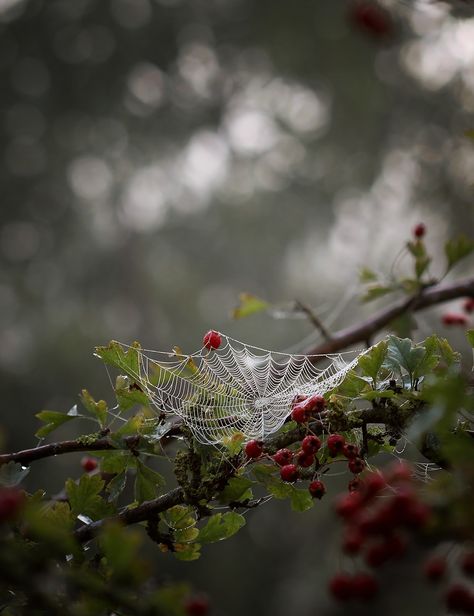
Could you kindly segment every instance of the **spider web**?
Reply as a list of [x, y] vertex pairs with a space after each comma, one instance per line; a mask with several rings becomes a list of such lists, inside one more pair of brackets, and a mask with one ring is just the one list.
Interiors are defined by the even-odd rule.
[[185, 355], [176, 349], [171, 353], [137, 349], [139, 373], [129, 372], [146, 394], [150, 401], [160, 412], [179, 416], [192, 432], [197, 441], [206, 445], [217, 445], [239, 433], [246, 439], [261, 439], [277, 431], [291, 413], [293, 401], [296, 395], [323, 394], [337, 386], [356, 364], [359, 354], [350, 361], [345, 360], [347, 353], [321, 356], [299, 355], [269, 351], [245, 344], [221, 334], [222, 342], [218, 350], [208, 350], [204, 347], [190, 355]]

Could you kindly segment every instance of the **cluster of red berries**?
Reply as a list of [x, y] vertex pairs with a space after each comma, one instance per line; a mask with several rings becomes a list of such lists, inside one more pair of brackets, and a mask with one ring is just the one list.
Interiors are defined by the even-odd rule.
[[12, 521], [19, 515], [26, 501], [25, 492], [16, 487], [0, 487], [0, 523]]
[[474, 312], [474, 298], [467, 298], [464, 302], [462, 306], [463, 313], [461, 312], [447, 312], [442, 315], [442, 323], [447, 326], [459, 325], [460, 326], [465, 326], [469, 324], [469, 319], [468, 315]]
[[[353, 556], [360, 555], [367, 566], [377, 568], [392, 559], [402, 556], [407, 549], [410, 532], [420, 530], [427, 525], [431, 517], [431, 510], [419, 500], [412, 485], [412, 470], [407, 464], [398, 464], [385, 474], [373, 472], [364, 477], [352, 480], [349, 485], [349, 492], [341, 497], [336, 504], [336, 511], [346, 524], [342, 544], [343, 553]], [[330, 581], [329, 588], [334, 597], [341, 600], [360, 598], [370, 599], [377, 591], [379, 585], [371, 573], [363, 574], [367, 587], [364, 595], [358, 587], [354, 587], [354, 579], [344, 574], [338, 574]], [[383, 491], [385, 498], [381, 499], [377, 498]], [[390, 491], [387, 495], [386, 486], [390, 484]]]
[[[452, 582], [446, 589], [444, 596], [444, 601], [447, 609], [457, 613], [474, 615], [474, 592], [462, 582]], [[438, 555], [431, 555], [425, 562], [423, 566], [423, 572], [425, 576], [430, 582], [437, 583], [443, 581], [446, 577], [448, 570], [448, 563], [445, 557]], [[474, 578], [474, 550], [464, 552], [459, 561], [459, 567], [463, 575], [468, 578]]]

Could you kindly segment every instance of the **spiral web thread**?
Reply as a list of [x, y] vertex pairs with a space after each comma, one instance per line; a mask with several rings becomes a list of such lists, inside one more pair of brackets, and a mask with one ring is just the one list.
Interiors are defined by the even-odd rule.
[[[323, 394], [337, 386], [348, 372], [356, 365], [359, 355], [347, 362], [342, 354], [318, 356], [299, 355], [269, 351], [248, 345], [221, 334], [222, 338], [221, 346], [216, 350], [201, 349], [190, 355], [138, 349], [138, 373], [128, 373], [144, 391], [153, 405], [162, 413], [178, 415], [200, 443], [210, 445], [220, 444], [240, 432], [246, 439], [261, 439], [277, 431], [291, 413], [292, 402], [297, 394], [310, 395]], [[324, 368], [314, 365], [315, 361], [323, 363]]]

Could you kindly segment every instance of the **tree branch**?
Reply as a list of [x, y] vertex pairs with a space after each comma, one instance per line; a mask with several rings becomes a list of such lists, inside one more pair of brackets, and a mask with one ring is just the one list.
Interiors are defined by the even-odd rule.
[[314, 347], [306, 349], [303, 353], [309, 355], [322, 355], [340, 351], [356, 343], [364, 342], [397, 317], [407, 311], [414, 312], [454, 299], [467, 296], [474, 297], [474, 277], [470, 277], [448, 284], [440, 284], [424, 289], [417, 295], [404, 298], [377, 312], [365, 321], [331, 334], [331, 338]]
[[24, 465], [28, 465], [32, 462], [43, 458], [50, 457], [66, 453], [86, 451], [95, 451], [116, 449], [117, 448], [108, 438], [98, 438], [95, 440], [80, 439], [52, 443], [41, 446], [12, 453], [4, 454], [0, 454], [0, 465], [10, 462], [10, 461], [19, 462]]

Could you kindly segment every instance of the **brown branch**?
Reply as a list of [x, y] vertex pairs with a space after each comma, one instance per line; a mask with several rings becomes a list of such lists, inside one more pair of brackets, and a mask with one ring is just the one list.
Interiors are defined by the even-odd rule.
[[310, 307], [298, 300], [296, 300], [295, 304], [297, 309], [304, 313], [308, 318], [309, 320], [325, 339], [325, 340], [329, 341], [333, 338], [330, 333], [319, 318]]
[[312, 355], [320, 355], [337, 352], [357, 343], [364, 342], [397, 317], [407, 311], [414, 312], [454, 299], [467, 296], [474, 297], [474, 277], [470, 277], [448, 284], [440, 284], [424, 289], [417, 295], [402, 299], [379, 311], [366, 320], [332, 334], [331, 338], [314, 347], [305, 350], [303, 354]]
[[11, 461], [15, 462], [19, 462], [24, 465], [28, 465], [33, 461], [66, 453], [86, 451], [95, 451], [116, 449], [117, 447], [107, 438], [98, 438], [93, 441], [87, 441], [80, 438], [76, 440], [68, 440], [60, 442], [52, 443], [33, 448], [11, 453], [0, 455], [0, 465], [7, 463]]

